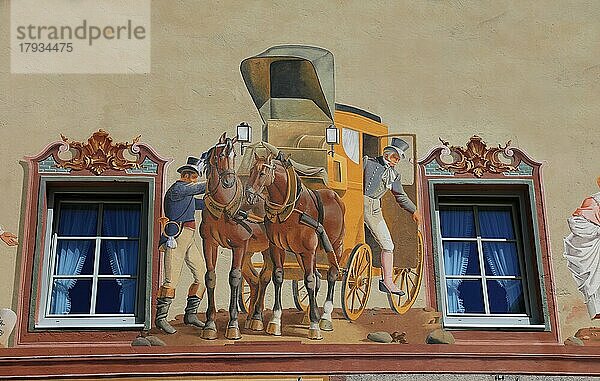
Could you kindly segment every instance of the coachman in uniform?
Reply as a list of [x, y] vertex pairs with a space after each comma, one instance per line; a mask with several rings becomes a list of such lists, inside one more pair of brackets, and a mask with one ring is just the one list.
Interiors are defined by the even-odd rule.
[[200, 239], [196, 233], [195, 211], [204, 209], [204, 201], [193, 196], [205, 194], [206, 184], [197, 181], [202, 172], [203, 160], [189, 156], [187, 164], [177, 169], [181, 176], [166, 192], [164, 198], [164, 211], [168, 221], [164, 227], [164, 231], [160, 241], [160, 251], [164, 253], [164, 280], [158, 294], [157, 307], [155, 325], [167, 333], [172, 334], [177, 330], [168, 323], [167, 318], [169, 307], [175, 296], [175, 290], [178, 284], [184, 262], [191, 272], [194, 279], [188, 290], [187, 303], [185, 308], [184, 323], [201, 328], [205, 325], [199, 320], [196, 314], [202, 297], [206, 289], [203, 283], [203, 277], [206, 271], [204, 260], [196, 241]]
[[381, 262], [383, 279], [379, 281], [379, 291], [400, 295], [405, 294], [393, 282], [393, 256], [394, 244], [390, 232], [384, 219], [381, 208], [381, 198], [390, 189], [397, 202], [403, 209], [412, 214], [413, 221], [418, 224], [421, 218], [414, 203], [405, 193], [401, 181], [401, 175], [393, 168], [400, 160], [405, 158], [405, 152], [409, 147], [408, 143], [399, 138], [393, 138], [391, 144], [383, 149], [383, 155], [373, 158], [367, 156], [363, 157], [364, 212], [364, 221], [381, 247]]

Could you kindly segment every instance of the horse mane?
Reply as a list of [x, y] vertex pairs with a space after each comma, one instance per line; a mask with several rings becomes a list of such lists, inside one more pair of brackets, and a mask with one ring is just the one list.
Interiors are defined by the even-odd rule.
[[205, 164], [205, 168], [204, 173], [206, 178], [208, 179], [208, 177], [209, 173], [212, 168], [212, 166], [210, 162], [211, 160], [212, 155], [214, 154], [214, 150], [215, 146], [212, 146], [207, 152], [207, 154]]

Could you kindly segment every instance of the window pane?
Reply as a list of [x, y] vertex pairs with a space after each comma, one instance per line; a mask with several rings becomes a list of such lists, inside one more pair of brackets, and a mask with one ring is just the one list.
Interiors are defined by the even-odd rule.
[[92, 279], [59, 279], [54, 281], [51, 299], [51, 304], [50, 313], [53, 314], [63, 315], [72, 314], [90, 314], [91, 295], [92, 283]]
[[523, 290], [521, 280], [503, 280], [488, 280], [487, 283], [490, 307], [490, 313], [525, 313], [525, 307]]
[[57, 246], [54, 270], [54, 275], [89, 275], [93, 273], [93, 269], [95, 245], [95, 240], [66, 240], [61, 239], [57, 241]]
[[476, 242], [468, 242], [447, 241], [443, 242], [444, 254], [444, 266], [446, 275], [480, 275], [479, 260]]
[[99, 273], [103, 275], [137, 275], [137, 270], [139, 246], [138, 241], [112, 240], [102, 240]]
[[98, 204], [82, 204], [60, 203], [60, 216], [58, 230], [58, 236], [96, 236], [97, 230], [98, 208]]
[[468, 207], [453, 207], [444, 206], [440, 208], [441, 232], [443, 238], [474, 238], [476, 233], [474, 227], [474, 216], [472, 208]]
[[486, 275], [495, 276], [520, 276], [519, 260], [518, 259], [516, 242], [482, 242], [485, 262]]
[[138, 204], [105, 204], [104, 207], [102, 233], [103, 236], [119, 237], [129, 237], [134, 238], [139, 237], [140, 227], [141, 206]]
[[496, 238], [515, 239], [511, 209], [509, 207], [493, 208], [485, 208], [481, 207], [479, 210], [480, 233], [482, 238]]
[[96, 303], [96, 314], [117, 314], [122, 313], [130, 314], [134, 313], [136, 294], [136, 280], [132, 279], [104, 279], [98, 281], [98, 287]]
[[477, 280], [447, 279], [448, 313], [454, 314], [457, 313], [485, 313], [481, 281]]

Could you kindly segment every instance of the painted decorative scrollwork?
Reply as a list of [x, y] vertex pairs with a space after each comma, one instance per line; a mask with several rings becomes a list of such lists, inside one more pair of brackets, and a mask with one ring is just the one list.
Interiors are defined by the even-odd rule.
[[57, 157], [57, 166], [64, 168], [69, 168], [75, 170], [88, 170], [96, 175], [100, 175], [106, 170], [110, 170], [124, 171], [130, 169], [139, 168], [139, 162], [126, 159], [123, 154], [127, 150], [132, 154], [137, 156], [136, 145], [139, 141], [141, 134], [133, 139], [132, 143], [113, 143], [113, 140], [106, 131], [101, 129], [96, 132], [85, 142], [81, 142], [73, 141], [61, 134], [61, 138], [70, 151], [73, 152], [73, 157], [69, 160], [63, 160]]
[[[498, 148], [489, 148], [480, 136], [474, 135], [469, 141], [465, 147], [452, 146], [441, 138], [439, 139], [445, 148], [439, 150], [436, 159], [441, 167], [456, 174], [461, 174], [470, 173], [479, 178], [486, 173], [502, 173], [516, 171], [521, 160], [515, 156], [510, 146], [511, 143], [510, 139], [504, 146], [498, 145]], [[452, 156], [452, 162], [448, 163], [443, 161], [441, 156], [448, 155]], [[506, 159], [510, 159], [510, 163], [506, 163], [500, 159], [501, 153]]]

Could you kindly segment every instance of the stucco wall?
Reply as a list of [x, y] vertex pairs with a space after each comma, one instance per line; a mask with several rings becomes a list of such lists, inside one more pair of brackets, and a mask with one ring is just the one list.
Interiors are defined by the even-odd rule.
[[[3, 155], [0, 170], [0, 221], [7, 230], [18, 231], [21, 212], [23, 173], [19, 159], [38, 152], [61, 133], [80, 141], [99, 128], [108, 130], [116, 140], [125, 141], [139, 134], [160, 153], [182, 163], [187, 155], [201, 152], [224, 131], [234, 134], [234, 126], [243, 119], [258, 128], [261, 122], [238, 72], [241, 60], [276, 44], [293, 43], [323, 46], [335, 55], [337, 101], [361, 107], [381, 116], [393, 132], [418, 133], [420, 157], [437, 143], [438, 136], [462, 146], [472, 134], [479, 134], [491, 145], [512, 140], [514, 145], [526, 150], [534, 159], [547, 161], [544, 172], [549, 227], [562, 335], [572, 335], [577, 327], [593, 325], [562, 257], [562, 239], [567, 233], [566, 217], [578, 206], [583, 197], [597, 191], [600, 104], [598, 98], [600, 87], [600, 3], [577, 1], [476, 1], [458, 0], [408, 2], [380, 1], [274, 2], [269, 1], [179, 2], [165, 0], [152, 2], [152, 74], [143, 75], [11, 75], [9, 53], [9, 1], [1, 0], [0, 7], [0, 97], [0, 151]], [[13, 305], [17, 250], [0, 245], [0, 279], [0, 307]], [[174, 167], [169, 171], [169, 181], [174, 180]]]

